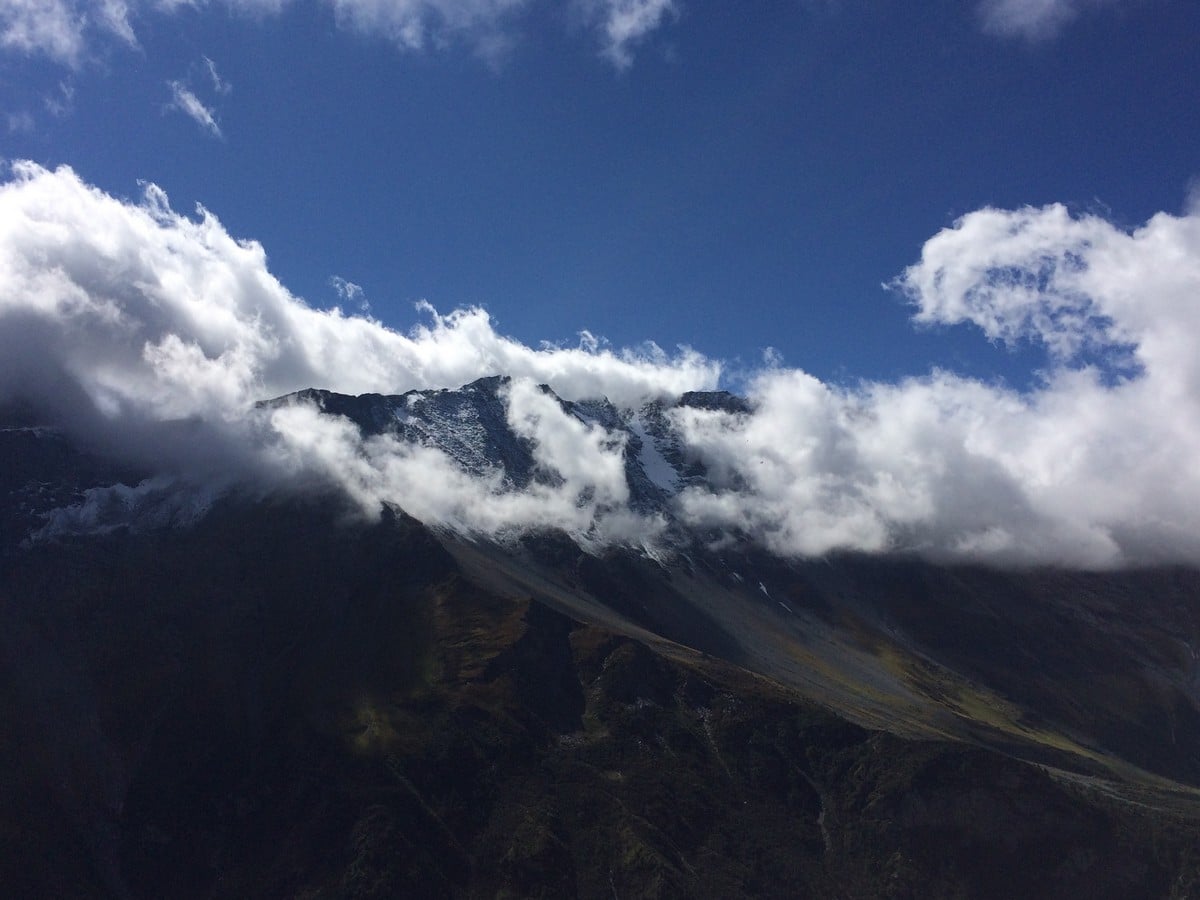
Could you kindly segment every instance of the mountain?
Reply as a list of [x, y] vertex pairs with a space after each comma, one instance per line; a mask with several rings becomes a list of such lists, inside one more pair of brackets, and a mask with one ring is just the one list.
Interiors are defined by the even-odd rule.
[[[621, 452], [627, 507], [662, 524], [653, 547], [537, 525], [488, 534], [415, 519], [393, 503], [371, 517], [333, 481], [216, 484], [126, 458], [23, 405], [3, 410], [0, 441], [0, 880], [7, 896], [102, 897], [1184, 897], [1200, 896], [1200, 572], [1184, 567], [1098, 572], [937, 564], [912, 555], [843, 553], [803, 559], [778, 557], [744, 536], [698, 533], [673, 512], [680, 491], [721, 481], [673, 430], [673, 409], [748, 412], [746, 402], [727, 393], [689, 394], [621, 410], [606, 401], [566, 402], [544, 387], [541, 395]], [[505, 379], [493, 377], [453, 390], [350, 397], [313, 389], [262, 403], [261, 413], [304, 407], [352, 423], [361, 438], [435, 450], [503, 494], [569, 485], [507, 411]]]
[[[313, 388], [260, 404], [269, 409], [309, 403], [329, 415], [343, 417], [354, 423], [364, 437], [391, 435], [401, 441], [439, 449], [469, 474], [482, 475], [495, 470], [502, 471], [505, 485], [520, 490], [539, 478], [553, 482], [555, 476], [538, 467], [533, 444], [527, 436], [516, 434], [509, 421], [503, 392], [512, 380], [501, 375], [477, 380], [456, 390], [411, 391], [398, 397], [373, 394], [352, 397]], [[667, 500], [685, 486], [703, 480], [708, 473], [698, 459], [688, 456], [682, 439], [663, 413], [670, 407], [743, 413], [751, 411], [748, 402], [727, 392], [686, 392], [671, 403], [660, 399], [645, 402], [639, 409], [619, 410], [605, 398], [576, 402], [562, 400], [545, 384], [538, 388], [568, 415], [589, 426], [599, 426], [623, 443], [624, 474], [630, 493], [629, 504], [634, 510], [670, 515]]]

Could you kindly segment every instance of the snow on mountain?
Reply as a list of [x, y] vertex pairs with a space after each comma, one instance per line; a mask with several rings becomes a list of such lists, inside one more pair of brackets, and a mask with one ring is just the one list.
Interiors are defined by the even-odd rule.
[[[438, 527], [489, 535], [547, 527], [561, 528], [586, 543], [626, 543], [647, 548], [669, 527], [677, 544], [686, 532], [674, 514], [675, 497], [683, 487], [704, 484], [705, 468], [689, 451], [672, 415], [680, 407], [743, 411], [745, 402], [724, 392], [692, 393], [620, 409], [604, 397], [568, 402], [545, 386], [493, 375], [455, 389], [417, 390], [397, 395], [366, 394], [354, 396], [312, 388], [260, 402], [254, 411], [262, 441], [295, 442], [274, 415], [306, 412], [347, 446], [339, 449], [378, 481], [364, 488], [367, 476], [338, 471], [340, 457], [329, 453], [322, 476], [355, 495], [350, 480], [357, 478], [358, 500], [396, 505]], [[193, 478], [146, 469], [108, 471], [93, 464], [78, 471], [78, 459], [65, 457], [54, 471], [24, 478], [14, 469], [11, 495], [20, 497], [23, 516], [11, 538], [41, 541], [126, 528], [142, 530], [193, 525], [239, 478]], [[389, 467], [410, 462], [422, 487], [434, 493], [442, 485], [463, 495], [453, 501], [476, 515], [434, 507], [411, 490], [413, 472], [396, 479]], [[54, 429], [13, 424], [8, 440], [39, 443], [32, 453], [62, 452], [63, 438]], [[312, 470], [294, 484], [311, 485]], [[478, 507], [495, 505], [487, 514]], [[462, 494], [468, 484], [475, 494]]]
[[[534, 484], [556, 486], [563, 483], [562, 469], [569, 464], [570, 446], [557, 447], [558, 455], [514, 425], [509, 397], [513, 380], [498, 376], [480, 379], [455, 390], [414, 391], [392, 396], [371, 394], [354, 397], [318, 390], [303, 391], [263, 403], [266, 409], [302, 404], [314, 404], [322, 413], [350, 419], [364, 439], [382, 436], [442, 452], [463, 472], [478, 477], [500, 475], [505, 488], [519, 492]], [[639, 514], [672, 517], [672, 499], [683, 485], [703, 480], [704, 468], [688, 456], [683, 439], [669, 415], [676, 406], [744, 411], [746, 402], [724, 392], [690, 392], [675, 400], [654, 400], [636, 408], [619, 409], [605, 398], [567, 402], [543, 384], [537, 390], [552, 400], [562, 413], [580, 423], [590, 433], [602, 435], [602, 444], [611, 453], [620, 453], [629, 508]]]
[[630, 422], [630, 429], [638, 440], [638, 460], [645, 475], [654, 484], [668, 494], [673, 494], [678, 490], [679, 472], [666, 458], [658, 448], [653, 437], [648, 431], [644, 422], [639, 418], [634, 417]]

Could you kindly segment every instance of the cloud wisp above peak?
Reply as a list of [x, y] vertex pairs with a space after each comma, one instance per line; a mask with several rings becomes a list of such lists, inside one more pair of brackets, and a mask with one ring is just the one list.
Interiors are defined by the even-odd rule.
[[[746, 536], [785, 556], [845, 550], [919, 553], [938, 559], [1096, 567], [1200, 560], [1200, 305], [1200, 216], [1158, 214], [1133, 232], [1057, 207], [973, 211], [926, 242], [919, 259], [893, 283], [912, 303], [916, 323], [974, 326], [993, 341], [1041, 341], [1051, 354], [1041, 385], [1024, 393], [940, 371], [895, 382], [836, 387], [797, 370], [771, 365], [749, 378], [749, 406], [674, 402], [683, 392], [716, 388], [722, 366], [692, 351], [612, 350], [585, 334], [578, 346], [533, 348], [500, 334], [482, 309], [439, 314], [426, 305], [422, 323], [402, 334], [370, 318], [314, 309], [287, 291], [269, 271], [262, 246], [230, 236], [211, 212], [180, 216], [153, 185], [138, 202], [121, 201], [87, 184], [72, 171], [18, 162], [0, 189], [0, 389], [55, 408], [61, 421], [113, 447], [188, 421], [187, 441], [151, 441], [155, 461], [196, 475], [203, 467], [282, 485], [316, 477], [339, 484], [367, 510], [387, 501], [434, 525], [492, 534], [553, 526], [594, 542], [655, 543], [667, 517], [705, 533]], [[516, 490], [501, 469], [469, 471], [441, 450], [385, 433], [365, 438], [352, 423], [302, 403], [256, 412], [255, 401], [314, 386], [356, 395], [453, 388], [496, 373], [513, 376], [499, 397], [506, 429], [531, 446], [542, 478]], [[708, 475], [680, 482], [658, 514], [633, 510], [623, 461], [652, 399], [673, 445], [643, 451], [676, 453]], [[576, 415], [538, 387], [542, 383], [570, 402], [606, 396], [627, 419], [624, 431], [602, 417]]]

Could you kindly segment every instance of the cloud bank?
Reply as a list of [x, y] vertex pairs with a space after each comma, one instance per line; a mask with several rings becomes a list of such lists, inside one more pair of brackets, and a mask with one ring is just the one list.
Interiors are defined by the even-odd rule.
[[[533, 388], [547, 382], [568, 400], [606, 395], [623, 406], [717, 384], [720, 366], [687, 349], [670, 355], [653, 346], [616, 352], [585, 333], [578, 346], [532, 348], [498, 334], [485, 311], [466, 308], [444, 316], [424, 306], [424, 322], [404, 335], [366, 317], [312, 308], [288, 292], [270, 273], [261, 245], [233, 239], [206, 209], [189, 218], [173, 211], [161, 190], [147, 185], [139, 202], [120, 201], [86, 184], [69, 168], [48, 171], [32, 163], [16, 163], [0, 192], [0, 397], [29, 397], [72, 431], [134, 460], [195, 479], [251, 479], [272, 484], [334, 480], [367, 508], [389, 499], [428, 521], [490, 533], [537, 525], [563, 527], [580, 536], [622, 533], [631, 537], [619, 440], [568, 417]], [[507, 405], [510, 428], [534, 441], [540, 453], [557, 453], [554, 479], [518, 494], [502, 489], [502, 475], [471, 477], [440, 451], [405, 445], [384, 436], [364, 443], [352, 425], [302, 406], [256, 412], [255, 402], [315, 385], [350, 394], [453, 387], [498, 372], [515, 378]]]
[[[242, 478], [279, 486], [334, 481], [368, 510], [389, 501], [432, 524], [495, 535], [537, 526], [560, 527], [585, 540], [654, 545], [667, 517], [710, 533], [746, 536], [785, 556], [845, 549], [917, 552], [935, 558], [1103, 567], [1170, 561], [1200, 563], [1200, 304], [1200, 214], [1158, 215], [1131, 233], [1095, 216], [1074, 216], [1061, 206], [972, 212], [927, 241], [919, 258], [891, 286], [910, 300], [917, 325], [970, 325], [994, 342], [1036, 341], [1047, 347], [1049, 362], [1038, 387], [1022, 392], [940, 371], [894, 383], [826, 384], [799, 370], [772, 365], [749, 378], [750, 412], [669, 403], [683, 391], [715, 388], [721, 365], [690, 350], [613, 350], [585, 333], [578, 346], [533, 348], [499, 334], [485, 312], [471, 308], [443, 315], [425, 306], [420, 323], [404, 334], [368, 317], [312, 308], [277, 282], [258, 243], [234, 239], [206, 209], [184, 217], [151, 185], [137, 202], [119, 200], [83, 182], [72, 170], [17, 163], [0, 189], [0, 394], [32, 397], [75, 431], [169, 471], [196, 479]], [[541, 477], [515, 491], [501, 468], [472, 473], [442, 451], [384, 435], [364, 439], [352, 424], [303, 404], [257, 411], [254, 402], [314, 385], [351, 394], [447, 388], [500, 372], [514, 378], [502, 397], [507, 427], [531, 445]], [[537, 385], [544, 383], [568, 401], [606, 396], [619, 408], [636, 411], [648, 401], [667, 399], [665, 416], [684, 457], [705, 467], [707, 481], [682, 485], [658, 517], [632, 512], [622, 459], [629, 433], [569, 414]]]

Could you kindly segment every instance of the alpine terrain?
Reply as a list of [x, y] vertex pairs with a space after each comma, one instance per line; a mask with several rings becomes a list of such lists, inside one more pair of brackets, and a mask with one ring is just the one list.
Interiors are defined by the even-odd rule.
[[[268, 478], [258, 457], [204, 468], [177, 448], [199, 445], [197, 422], [182, 418], [145, 431], [142, 454], [118, 453], [113, 439], [40, 401], [7, 404], [0, 427], [0, 888], [6, 897], [188, 898], [585, 897], [1200, 898], [1200, 570], [1174, 565], [1081, 569], [952, 558], [912, 543], [868, 551], [785, 552], [771, 534], [698, 515], [746, 488], [680, 426], [687, 418], [734, 422], [752, 412], [749, 402], [726, 392], [690, 392], [635, 404], [563, 400], [548, 387], [495, 376], [452, 389], [354, 397], [315, 389], [261, 401], [250, 415], [268, 449], [273, 426], [305, 417], [309, 449], [335, 468], [283, 461]], [[409, 479], [394, 460], [428, 459], [425, 478]], [[431, 491], [463, 498], [428, 514]], [[563, 434], [595, 455], [554, 449]], [[384, 477], [402, 486], [382, 499], [372, 485]]]

